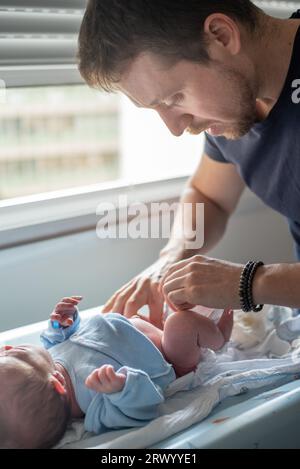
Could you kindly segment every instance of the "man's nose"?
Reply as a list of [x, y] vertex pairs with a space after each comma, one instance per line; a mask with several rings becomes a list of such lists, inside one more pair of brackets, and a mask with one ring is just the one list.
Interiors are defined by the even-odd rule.
[[189, 114], [185, 114], [181, 113], [181, 114], [167, 110], [158, 110], [158, 113], [165, 124], [173, 135], [178, 137], [182, 135], [186, 129], [190, 126], [193, 120], [193, 116]]

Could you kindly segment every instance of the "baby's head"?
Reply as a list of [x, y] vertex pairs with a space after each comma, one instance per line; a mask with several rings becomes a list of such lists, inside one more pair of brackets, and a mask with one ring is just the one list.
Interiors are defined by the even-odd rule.
[[49, 353], [44, 349], [30, 345], [11, 347], [7, 346], [0, 349], [0, 448], [48, 448], [54, 446], [64, 434], [70, 417], [70, 408], [63, 384]]

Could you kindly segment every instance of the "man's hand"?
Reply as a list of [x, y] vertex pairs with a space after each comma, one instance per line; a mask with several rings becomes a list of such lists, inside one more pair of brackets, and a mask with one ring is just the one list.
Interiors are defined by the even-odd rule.
[[122, 373], [116, 373], [112, 365], [104, 365], [99, 368], [93, 371], [87, 378], [85, 382], [86, 386], [91, 389], [97, 392], [102, 393], [113, 393], [118, 392], [122, 390], [125, 384], [126, 379], [126, 375]]
[[241, 265], [197, 255], [187, 260], [181, 261], [173, 265], [166, 273], [162, 279], [161, 284], [161, 288], [167, 302], [173, 310], [181, 310], [192, 309], [194, 306], [199, 305], [219, 309], [240, 309], [239, 292], [239, 283], [241, 274], [243, 269]]
[[107, 302], [102, 309], [102, 313], [115, 312], [119, 313], [129, 318], [137, 314], [140, 308], [147, 304], [149, 308], [149, 321], [155, 326], [161, 329], [163, 328], [163, 315], [164, 297], [163, 293], [160, 289], [160, 282], [164, 271], [161, 266], [160, 260], [152, 266], [130, 281], [116, 292]]
[[53, 311], [50, 316], [51, 321], [57, 321], [61, 326], [66, 327], [73, 325], [73, 316], [76, 310], [76, 307], [81, 300], [82, 300], [82, 296], [73, 296], [71, 297], [66, 297], [61, 300], [55, 307]]

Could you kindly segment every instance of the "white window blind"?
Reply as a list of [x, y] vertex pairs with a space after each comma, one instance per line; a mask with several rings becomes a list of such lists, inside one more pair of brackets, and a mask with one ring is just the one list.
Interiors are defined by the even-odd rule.
[[83, 14], [87, 0], [0, 0], [0, 77], [5, 83], [7, 87], [19, 86], [65, 84], [70, 83], [80, 83], [81, 79], [76, 66], [76, 55], [78, 34]]
[[262, 9], [268, 14], [276, 17], [283, 18], [287, 18], [291, 16], [293, 12], [300, 8], [300, 1], [292, 1], [272, 0], [266, 0], [262, 1], [254, 1], [254, 3]]
[[[76, 55], [78, 32], [87, 0], [0, 0], [0, 80], [4, 80], [6, 87], [20, 86], [80, 83], [81, 79], [76, 66]], [[267, 1], [255, 1], [258, 5], [272, 15], [285, 18], [289, 17], [293, 11], [300, 7], [300, 1], [291, 2], [266, 0]]]

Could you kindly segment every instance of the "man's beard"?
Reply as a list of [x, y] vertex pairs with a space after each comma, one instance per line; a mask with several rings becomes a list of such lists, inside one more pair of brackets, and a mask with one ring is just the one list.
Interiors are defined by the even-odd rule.
[[[254, 124], [257, 116], [256, 107], [256, 98], [246, 78], [240, 73], [236, 71], [222, 67], [219, 67], [221, 73], [230, 83], [233, 93], [235, 104], [235, 109], [239, 109], [240, 117], [235, 124], [228, 124], [228, 127], [222, 135], [227, 139], [232, 140], [236, 140], [246, 135], [250, 131]], [[209, 128], [209, 123], [205, 126], [190, 126], [186, 131], [192, 135], [198, 135]], [[220, 125], [226, 127], [226, 124], [220, 123]]]

